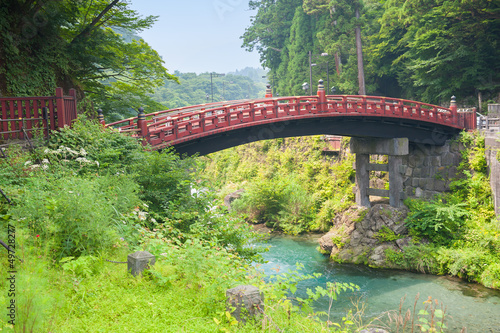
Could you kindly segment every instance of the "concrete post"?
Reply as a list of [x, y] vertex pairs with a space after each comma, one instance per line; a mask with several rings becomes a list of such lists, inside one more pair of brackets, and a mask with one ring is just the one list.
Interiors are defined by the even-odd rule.
[[401, 194], [403, 190], [403, 176], [401, 172], [402, 160], [401, 156], [388, 155], [389, 180], [389, 201], [391, 206], [398, 208], [403, 206], [403, 199]]
[[128, 255], [127, 260], [127, 270], [131, 272], [132, 275], [137, 276], [138, 274], [142, 274], [142, 271], [150, 266], [154, 265], [156, 260], [155, 256], [150, 253], [146, 251], [138, 251]]
[[357, 153], [355, 162], [357, 191], [356, 192], [356, 204], [360, 206], [371, 207], [368, 193], [369, 183], [369, 172], [368, 168], [369, 162], [369, 154], [361, 154]]
[[263, 311], [264, 301], [264, 296], [257, 287], [250, 285], [240, 286], [226, 290], [226, 295], [227, 299], [226, 304], [226, 308], [237, 321], [245, 323], [247, 319], [253, 318], [259, 315]]

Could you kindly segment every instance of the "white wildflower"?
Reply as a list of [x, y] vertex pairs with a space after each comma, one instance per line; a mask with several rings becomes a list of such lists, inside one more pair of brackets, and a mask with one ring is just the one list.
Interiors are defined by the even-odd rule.
[[146, 219], [146, 215], [149, 213], [141, 211], [138, 213], [138, 216], [141, 221], [142, 220]]
[[151, 221], [154, 223], [158, 222], [155, 220], [157, 219], [152, 218], [151, 217]]
[[95, 162], [97, 166], [98, 167], [99, 167], [99, 163], [100, 162], [96, 161]]
[[40, 167], [40, 165], [38, 164], [33, 164], [35, 165], [31, 165], [31, 169], [35, 169]]
[[46, 154], [51, 153], [51, 150], [47, 148], [44, 150], [45, 155]]
[[48, 159], [43, 159], [42, 162], [42, 164], [49, 164], [50, 163]]
[[44, 170], [46, 170], [50, 167], [49, 166], [45, 164], [40, 167]]
[[85, 149], [81, 148], [80, 151], [80, 155], [85, 156], [87, 155], [87, 151], [86, 153]]
[[24, 166], [27, 166], [32, 164], [32, 162], [30, 161], [26, 161], [24, 164]]
[[149, 208], [149, 206], [147, 204], [143, 203], [143, 206]]

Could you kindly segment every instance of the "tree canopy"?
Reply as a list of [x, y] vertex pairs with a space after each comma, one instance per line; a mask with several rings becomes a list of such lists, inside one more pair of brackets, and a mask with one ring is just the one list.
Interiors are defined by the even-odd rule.
[[162, 85], [165, 80], [177, 80], [174, 76], [168, 73], [160, 56], [145, 41], [134, 35], [151, 26], [158, 17], [152, 16], [142, 17], [135, 11], [130, 9], [127, 0], [49, 0], [45, 1], [29, 0], [3, 0], [0, 4], [0, 39], [2, 43], [0, 50], [0, 95], [5, 96], [20, 96], [53, 94], [55, 86], [61, 86], [65, 89], [76, 88], [80, 98], [86, 96], [96, 102], [98, 107], [104, 105], [114, 108], [126, 108], [144, 106], [159, 106], [147, 95], [153, 92], [155, 87]]
[[[480, 0], [377, 0], [352, 1], [342, 0], [272, 0], [266, 1], [250, 1], [250, 8], [258, 10], [250, 26], [243, 35], [243, 47], [249, 50], [256, 49], [261, 55], [261, 62], [277, 80], [277, 90], [281, 95], [303, 94], [300, 88], [301, 84], [309, 81], [309, 63], [307, 57], [310, 50], [313, 54], [313, 86], [321, 77], [326, 83], [327, 67], [331, 86], [336, 86], [337, 92], [357, 94], [358, 85], [354, 27], [360, 26], [362, 33], [366, 88], [368, 94], [417, 99], [432, 103], [447, 103], [452, 95], [456, 95], [460, 102], [474, 104], [478, 92], [487, 98], [498, 99], [500, 90], [500, 5], [498, 1]], [[355, 7], [360, 10], [360, 19], [354, 17]], [[320, 53], [329, 53], [324, 57], [320, 57]]]

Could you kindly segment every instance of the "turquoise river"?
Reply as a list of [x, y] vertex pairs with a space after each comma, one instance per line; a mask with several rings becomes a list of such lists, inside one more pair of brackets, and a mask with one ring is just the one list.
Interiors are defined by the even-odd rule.
[[[273, 235], [265, 245], [270, 246], [270, 250], [262, 255], [267, 263], [257, 265], [268, 275], [274, 275], [296, 269], [296, 262], [304, 265], [301, 274], [322, 273], [320, 278], [300, 282], [297, 294], [304, 298], [306, 289], [318, 286], [326, 287], [326, 282], [351, 282], [357, 284], [361, 289], [356, 292], [348, 292], [340, 295], [338, 300], [334, 302], [331, 312], [332, 321], [340, 321], [342, 317], [352, 307], [351, 300], [359, 300], [365, 303], [364, 315], [365, 319], [382, 316], [382, 322], [387, 321], [387, 316], [386, 312], [398, 309], [402, 298], [406, 297], [403, 307], [404, 311], [414, 305], [416, 294], [420, 295], [417, 305], [417, 310], [423, 308], [423, 303], [429, 296], [436, 299], [446, 307], [446, 332], [460, 332], [464, 326], [467, 333], [500, 333], [500, 292], [454, 278], [411, 273], [403, 271], [374, 269], [361, 265], [354, 265], [338, 264], [330, 262], [327, 257], [318, 252], [317, 236], [312, 235], [295, 237], [280, 235]], [[317, 311], [328, 311], [328, 298], [317, 303], [315, 307]]]

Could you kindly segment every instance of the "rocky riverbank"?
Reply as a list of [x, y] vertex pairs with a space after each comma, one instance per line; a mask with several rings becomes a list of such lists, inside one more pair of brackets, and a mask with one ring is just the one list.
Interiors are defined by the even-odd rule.
[[397, 251], [402, 251], [404, 247], [411, 243], [411, 239], [408, 235], [408, 231], [404, 224], [404, 220], [408, 212], [407, 208], [394, 208], [387, 204], [376, 204], [370, 209], [359, 207], [352, 207], [345, 212], [337, 216], [334, 221], [334, 225], [329, 232], [319, 239], [320, 248], [322, 252], [329, 255], [334, 261], [346, 263], [366, 264], [373, 267], [389, 267], [385, 260], [385, 253], [386, 249], [390, 248]]

